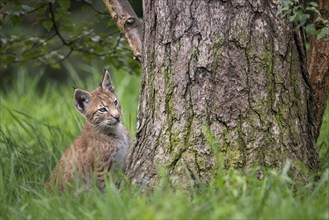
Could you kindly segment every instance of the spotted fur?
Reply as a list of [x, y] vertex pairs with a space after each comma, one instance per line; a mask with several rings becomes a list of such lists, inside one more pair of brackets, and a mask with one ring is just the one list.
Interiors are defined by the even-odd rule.
[[79, 89], [75, 89], [74, 96], [74, 103], [78, 112], [79, 112], [85, 117], [85, 124], [80, 136], [67, 148], [56, 166], [46, 184], [50, 188], [57, 187], [61, 192], [64, 188], [68, 188], [74, 181], [78, 184], [89, 185], [93, 184], [95, 179], [99, 189], [104, 190], [105, 186], [105, 178], [107, 174], [112, 174], [121, 170], [124, 166], [130, 140], [130, 136], [128, 131], [121, 123], [122, 114], [120, 104], [114, 93], [114, 88], [110, 80], [110, 76], [106, 70], [101, 84], [95, 90], [90, 92]]

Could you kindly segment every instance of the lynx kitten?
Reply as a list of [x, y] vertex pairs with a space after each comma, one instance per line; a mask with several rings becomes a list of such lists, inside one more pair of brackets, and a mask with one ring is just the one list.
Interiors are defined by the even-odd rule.
[[114, 173], [123, 168], [127, 153], [130, 140], [130, 136], [128, 130], [120, 123], [121, 117], [121, 111], [119, 102], [114, 94], [114, 88], [111, 83], [108, 71], [105, 71], [103, 79], [101, 83], [94, 91], [90, 92], [79, 89], [75, 89], [74, 94], [74, 101], [76, 108], [85, 118], [85, 124], [79, 138], [75, 140], [73, 144], [68, 147], [55, 168], [46, 184], [50, 188], [56, 185], [60, 191], [67, 187], [75, 180], [84, 184], [91, 185], [95, 181], [99, 189], [104, 190], [105, 184], [105, 177], [107, 172]]

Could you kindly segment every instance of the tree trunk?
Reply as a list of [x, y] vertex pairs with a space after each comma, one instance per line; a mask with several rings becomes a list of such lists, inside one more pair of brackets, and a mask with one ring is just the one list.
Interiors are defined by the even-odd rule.
[[[318, 155], [315, 149], [314, 127], [312, 123], [311, 95], [306, 67], [305, 52], [299, 33], [294, 33], [292, 26], [276, 16], [277, 6], [271, 1], [247, 1], [243, 0], [221, 1], [188, 0], [184, 1], [164, 0], [144, 0], [144, 11], [143, 74], [141, 89], [136, 140], [128, 157], [127, 174], [132, 181], [153, 186], [159, 178], [158, 170], [163, 169], [168, 172], [171, 184], [186, 187], [198, 180], [208, 182], [217, 164], [214, 152], [218, 151], [224, 158], [224, 167], [239, 169], [247, 172], [256, 166], [281, 169], [287, 160], [300, 161], [314, 171], [318, 171]], [[298, 164], [294, 163], [293, 174], [304, 177]], [[215, 149], [212, 145], [209, 136], [214, 137]]]
[[[310, 44], [310, 48], [308, 56], [308, 70], [312, 88], [312, 92], [314, 97], [314, 122], [316, 130], [315, 131], [315, 137], [317, 138], [319, 134], [320, 129], [323, 118], [324, 111], [325, 111], [329, 93], [329, 39], [317, 39], [315, 33], [311, 38]], [[322, 18], [329, 20], [329, 4], [328, 0], [318, 0], [319, 9], [321, 14]]]

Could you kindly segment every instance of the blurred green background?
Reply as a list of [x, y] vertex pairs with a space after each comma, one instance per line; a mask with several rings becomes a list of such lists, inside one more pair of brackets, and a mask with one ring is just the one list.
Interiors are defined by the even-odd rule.
[[[261, 181], [256, 180], [253, 174], [245, 176], [235, 171], [226, 171], [220, 167], [208, 185], [200, 183], [198, 188], [187, 190], [171, 189], [165, 174], [159, 187], [143, 193], [143, 185], [137, 188], [124, 180], [119, 190], [109, 179], [106, 193], [102, 194], [96, 189], [88, 193], [76, 195], [68, 193], [61, 194], [45, 190], [44, 183], [64, 150], [79, 134], [83, 124], [83, 119], [75, 109], [73, 102], [73, 87], [89, 90], [95, 89], [102, 79], [104, 68], [109, 69], [123, 110], [124, 117], [123, 122], [134, 138], [141, 72], [141, 67], [133, 58], [130, 50], [110, 18], [101, 1], [38, 1], [14, 1], [0, 2], [1, 39], [0, 52], [1, 58], [0, 89], [0, 215], [2, 219], [18, 218], [23, 219], [50, 218], [93, 219], [97, 218], [156, 219], [180, 219], [259, 218], [328, 219], [329, 152], [329, 108], [327, 107], [319, 139], [317, 144], [321, 158], [321, 180], [301, 186], [287, 176], [288, 165], [280, 172], [272, 171]], [[141, 1], [131, 1], [141, 17]], [[54, 17], [60, 37], [53, 26], [51, 9]]]

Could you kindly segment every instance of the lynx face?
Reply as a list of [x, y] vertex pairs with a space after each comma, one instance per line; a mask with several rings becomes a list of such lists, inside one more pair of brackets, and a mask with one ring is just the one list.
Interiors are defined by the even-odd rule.
[[88, 123], [92, 125], [97, 129], [107, 131], [112, 129], [116, 127], [119, 123], [121, 119], [121, 112], [120, 105], [118, 100], [114, 94], [114, 87], [112, 86], [108, 72], [105, 72], [103, 80], [99, 87], [97, 87], [95, 91], [90, 92], [79, 89], [76, 89], [74, 95], [74, 101], [76, 108], [86, 119]]

